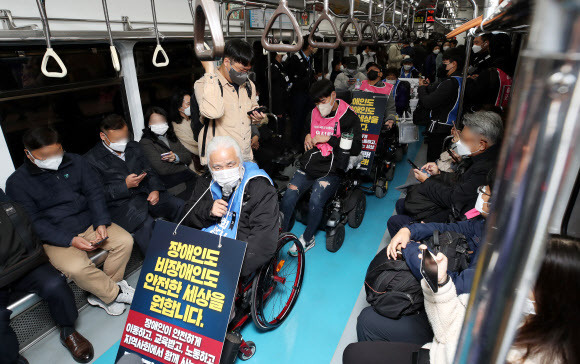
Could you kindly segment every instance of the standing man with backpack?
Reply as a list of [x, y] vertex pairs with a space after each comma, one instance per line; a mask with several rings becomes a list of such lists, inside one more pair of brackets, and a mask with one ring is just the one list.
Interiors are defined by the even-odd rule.
[[50, 264], [43, 250], [42, 243], [32, 229], [30, 222], [25, 212], [19, 205], [13, 203], [5, 194], [0, 188], [0, 330], [0, 362], [12, 364], [16, 363], [21, 364], [29, 362], [19, 354], [19, 345], [17, 337], [13, 329], [9, 326], [11, 311], [7, 309], [11, 293], [15, 292], [30, 293], [36, 293], [47, 302], [51, 316], [60, 329], [60, 340], [77, 362], [86, 363], [93, 359], [94, 352], [90, 342], [74, 329], [74, 325], [78, 315], [73, 293], [63, 276]]
[[238, 143], [241, 148], [244, 160], [253, 161], [253, 155], [251, 146], [252, 138], [251, 128], [252, 124], [259, 124], [267, 118], [264, 113], [259, 110], [256, 88], [253, 82], [249, 80], [248, 75], [252, 68], [251, 63], [254, 53], [251, 45], [243, 40], [239, 39], [228, 40], [225, 46], [223, 63], [217, 69], [213, 61], [201, 62], [206, 72], [194, 85], [195, 97], [199, 105], [200, 119], [204, 125], [198, 137], [198, 142], [202, 164], [207, 164], [206, 146], [214, 136], [230, 136]]

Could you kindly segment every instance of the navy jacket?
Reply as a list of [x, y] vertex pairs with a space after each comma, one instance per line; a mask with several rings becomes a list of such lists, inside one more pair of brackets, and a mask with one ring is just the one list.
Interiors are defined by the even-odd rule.
[[29, 215], [36, 232], [43, 242], [57, 246], [68, 247], [75, 236], [85, 231], [91, 225], [95, 228], [101, 225], [110, 225], [111, 219], [107, 209], [103, 188], [95, 172], [80, 155], [65, 153], [62, 162], [57, 171], [45, 170], [41, 169], [27, 159], [9, 178], [6, 185], [6, 192], [11, 199], [23, 206]]
[[[149, 213], [148, 195], [153, 191], [166, 191], [165, 187], [143, 152], [138, 142], [130, 141], [125, 150], [125, 161], [116, 156], [99, 141], [84, 157], [88, 163], [96, 172], [96, 178], [103, 184], [107, 204], [113, 221], [129, 232], [135, 231], [145, 220]], [[146, 171], [147, 175], [137, 188], [128, 189], [125, 180], [127, 176], [133, 173], [139, 175], [142, 171]]]
[[[469, 250], [473, 252], [471, 256], [470, 264], [468, 268], [460, 272], [448, 272], [456, 287], [458, 294], [470, 292], [471, 287], [479, 254], [479, 249], [483, 239], [485, 224], [485, 219], [481, 217], [477, 217], [472, 219], [455, 223], [414, 223], [406, 226], [411, 232], [411, 240], [418, 242], [426, 240], [432, 236], [434, 231], [441, 231], [439, 232], [451, 231], [459, 233], [465, 236], [469, 246]], [[417, 279], [421, 279], [418, 243], [409, 243], [406, 248], [402, 250], [403, 255], [411, 270]]]

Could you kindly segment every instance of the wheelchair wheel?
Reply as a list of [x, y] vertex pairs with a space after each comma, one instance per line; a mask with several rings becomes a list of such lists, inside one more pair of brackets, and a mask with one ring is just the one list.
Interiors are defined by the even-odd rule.
[[246, 343], [247, 347], [243, 348], [240, 348], [237, 355], [240, 360], [245, 361], [250, 359], [254, 355], [256, 351], [256, 347], [255, 343], [251, 341], [247, 341]]
[[403, 160], [403, 157], [405, 152], [402, 146], [398, 148], [397, 148], [394, 154], [394, 158], [396, 162], [399, 162]]
[[[304, 248], [296, 236], [290, 233], [284, 233], [280, 238], [275, 254], [271, 261], [262, 268], [254, 280], [252, 287], [251, 308], [251, 316], [256, 326], [263, 330], [270, 330], [280, 326], [289, 314], [297, 300], [301, 287], [304, 275], [305, 259]], [[296, 242], [297, 252], [297, 257], [289, 256], [288, 251]]]
[[334, 252], [338, 251], [341, 247], [344, 241], [345, 237], [345, 228], [344, 224], [339, 224], [333, 229], [327, 232], [326, 241], [326, 247], [329, 252]]
[[390, 181], [393, 180], [395, 171], [395, 165], [393, 164], [392, 163], [390, 167], [385, 174], [385, 177], [386, 181]]
[[383, 179], [379, 179], [375, 187], [375, 195], [377, 198], [382, 199], [387, 194], [389, 182]]
[[356, 200], [354, 207], [348, 214], [348, 223], [351, 228], [358, 228], [361, 224], [363, 220], [365, 214], [366, 206], [366, 197], [362, 191], [356, 188], [353, 192], [350, 198]]

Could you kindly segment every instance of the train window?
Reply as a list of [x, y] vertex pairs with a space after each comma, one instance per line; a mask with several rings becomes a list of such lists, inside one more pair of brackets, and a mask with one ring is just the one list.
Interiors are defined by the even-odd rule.
[[61, 133], [65, 150], [81, 154], [89, 150], [98, 139], [98, 125], [103, 117], [111, 113], [119, 113], [129, 121], [122, 80], [112, 68], [108, 44], [93, 44], [89, 45], [57, 45], [58, 52], [68, 69], [68, 75], [62, 79], [45, 77], [40, 71], [40, 63], [46, 47], [42, 45], [0, 47], [0, 122], [13, 162], [16, 167], [22, 164], [24, 156], [21, 140], [23, 134], [28, 128], [44, 125], [51, 125]]
[[152, 63], [152, 58], [156, 44], [153, 42], [140, 42], [135, 45], [134, 50], [134, 56], [136, 64], [141, 101], [144, 110], [151, 106], [159, 106], [169, 111], [169, 105], [172, 94], [181, 89], [192, 91], [194, 82], [198, 79], [203, 76], [204, 72], [202, 65], [195, 55], [192, 41], [178, 41], [176, 42], [164, 42], [163, 46], [169, 58], [169, 65], [166, 67], [155, 67]]

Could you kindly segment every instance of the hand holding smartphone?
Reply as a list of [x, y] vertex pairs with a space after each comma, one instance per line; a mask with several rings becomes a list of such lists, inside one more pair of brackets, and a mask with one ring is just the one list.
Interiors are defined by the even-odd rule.
[[426, 281], [433, 293], [437, 293], [438, 289], [438, 265], [433, 254], [427, 249], [421, 249], [421, 267], [420, 271], [422, 276]]
[[92, 243], [91, 242], [91, 246], [96, 247], [98, 247], [102, 245], [108, 238], [109, 237], [105, 237], [105, 238], [99, 241]]

